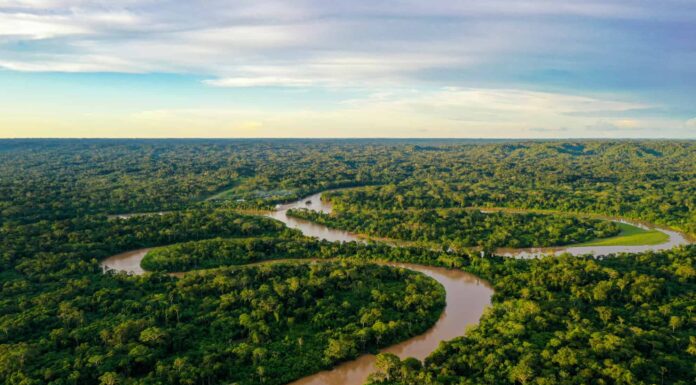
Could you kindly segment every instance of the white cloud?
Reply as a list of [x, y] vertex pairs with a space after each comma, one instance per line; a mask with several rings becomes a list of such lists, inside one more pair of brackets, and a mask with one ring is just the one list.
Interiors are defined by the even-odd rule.
[[269, 111], [261, 108], [229, 108], [169, 109], [145, 111], [133, 116], [139, 126], [159, 128], [190, 126], [193, 133], [204, 131], [220, 135], [224, 132], [235, 131], [233, 136], [270, 137], [296, 136], [327, 137], [422, 136], [425, 129], [430, 136], [453, 137], [535, 137], [541, 135], [550, 137], [567, 136], [612, 136], [607, 127], [622, 128], [620, 135], [645, 135], [648, 125], [668, 125], [674, 122], [650, 120], [645, 122], [635, 119], [606, 119], [600, 116], [578, 116], [565, 114], [574, 111], [629, 111], [648, 106], [614, 100], [567, 94], [534, 92], [512, 89], [462, 89], [451, 88], [427, 92], [396, 89], [377, 93], [361, 99], [354, 99], [330, 109], [296, 108]]
[[[696, 117], [691, 119], [690, 119], [685, 122], [685, 127], [689, 128], [696, 129]], [[696, 132], [695, 133], [696, 135]]]
[[[516, 89], [450, 88], [429, 91], [393, 88], [381, 90], [365, 97], [319, 107], [310, 103], [285, 107], [281, 104], [264, 107], [257, 104], [205, 107], [207, 103], [188, 108], [153, 108], [130, 112], [108, 110], [95, 110], [89, 114], [71, 114], [60, 108], [29, 110], [25, 113], [12, 109], [5, 111], [0, 108], [0, 136], [17, 136], [16, 127], [25, 127], [20, 136], [137, 137], [412, 137], [551, 137], [693, 137], [694, 128], [668, 130], [663, 128], [684, 127], [684, 121], [665, 118], [646, 118], [634, 116], [616, 118], [607, 111], [623, 111], [629, 114], [638, 108], [651, 106], [608, 98], [558, 93], [534, 92]], [[597, 112], [592, 114], [567, 114], [575, 111]], [[96, 132], [89, 127], [100, 127]]]
[[205, 80], [204, 83], [214, 86], [221, 87], [249, 87], [272, 86], [293, 87], [308, 86], [316, 84], [316, 79], [270, 76], [269, 76], [257, 76], [253, 77], [238, 77], [218, 79]]
[[8, 14], [4, 13], [0, 13], [0, 40], [3, 37], [14, 37], [20, 39], [45, 39], [60, 36], [83, 34], [89, 33], [89, 29], [72, 23], [70, 19], [64, 16], [57, 16], [51, 15], [45, 16], [22, 13]]
[[[76, 71], [175, 72], [194, 73], [209, 76], [211, 85], [237, 87], [278, 85], [285, 86], [353, 86], [357, 83], [390, 84], [401, 81], [421, 82], [423, 72], [443, 70], [463, 71], [476, 65], [499, 64], [525, 56], [547, 55], [568, 66], [567, 57], [582, 52], [599, 57], [606, 54], [604, 44], [596, 44], [611, 37], [604, 28], [579, 29], [557, 20], [556, 15], [592, 18], [645, 18], [683, 7], [665, 6], [658, 11], [646, 4], [615, 1], [566, 1], [534, 0], [522, 2], [497, 0], [460, 2], [437, 0], [426, 3], [412, 0], [380, 2], [358, 0], [333, 2], [301, 0], [291, 2], [276, 0], [254, 1], [250, 0], [194, 2], [164, 1], [11, 0], [0, 2], [0, 53], [6, 68], [25, 71], [64, 71], [66, 67]], [[51, 40], [32, 49], [15, 50], [2, 44], [33, 40]], [[681, 17], [688, 17], [689, 12], [680, 12]]]
[[155, 68], [151, 67], [145, 67], [145, 63], [138, 63], [117, 57], [92, 54], [90, 55], [74, 55], [65, 54], [61, 55], [39, 55], [33, 56], [28, 60], [6, 60], [0, 59], [0, 68], [3, 68], [16, 71], [31, 72], [63, 72], [70, 73], [93, 72], [110, 72], [133, 73], [146, 72]]
[[[332, 108], [284, 111], [281, 106], [265, 109], [212, 109], [158, 109], [159, 118], [146, 114], [131, 117], [132, 123], [148, 124], [162, 134], [169, 127], [205, 127], [225, 137], [216, 127], [245, 130], [261, 136], [281, 136], [289, 132], [299, 136], [326, 136], [327, 128], [335, 129], [336, 136], [418, 136], [425, 131], [441, 136], [523, 136], [541, 132], [547, 135], [603, 135], [608, 132], [642, 135], [650, 129], [675, 126], [684, 131], [693, 130], [696, 122], [645, 116], [652, 103], [627, 102], [618, 90], [616, 96], [586, 96], [577, 91], [609, 79], [615, 84], [632, 84], [639, 78], [654, 83], [666, 73], [681, 84], [694, 78], [689, 59], [693, 47], [675, 37], [688, 34], [695, 18], [696, 8], [685, 1], [667, 0], [659, 4], [614, 0], [444, 1], [389, 1], [249, 0], [192, 2], [168, 0], [0, 0], [0, 69], [34, 72], [180, 73], [201, 76], [207, 86], [236, 88], [257, 87], [327, 88], [336, 95], [346, 91], [371, 95], [334, 104]], [[530, 83], [553, 87], [559, 92], [535, 92], [521, 88]], [[643, 19], [640, 30], [626, 19]], [[549, 73], [561, 80], [544, 83]], [[655, 22], [662, 23], [652, 33], [646, 33]], [[464, 85], [468, 87], [440, 88], [446, 85]], [[202, 131], [193, 128], [194, 137]]]
[[[459, 60], [445, 54], [433, 53], [416, 54], [412, 53], [385, 53], [381, 55], [373, 55], [347, 52], [339, 54], [331, 53], [324, 54], [317, 57], [307, 57], [279, 62], [270, 62], [257, 65], [246, 65], [230, 66], [220, 71], [235, 75], [206, 80], [206, 84], [221, 87], [242, 87], [265, 86], [300, 87], [317, 86], [340, 88], [345, 87], [358, 88], [399, 85], [408, 80], [409, 75], [434, 66], [454, 65]], [[463, 61], [458, 65], [466, 65]]]
[[[417, 111], [435, 117], [443, 118], [461, 123], [466, 122], [478, 124], [497, 123], [512, 123], [522, 125], [545, 122], [558, 123], [565, 121], [580, 121], [584, 119], [572, 116], [579, 113], [627, 111], [650, 107], [649, 105], [624, 101], [558, 93], [538, 92], [526, 90], [514, 89], [449, 88], [435, 92], [410, 94], [406, 97], [396, 97], [376, 102], [371, 99], [370, 104], [378, 104], [386, 108], [393, 109]], [[358, 105], [365, 104], [360, 100], [353, 102]]]

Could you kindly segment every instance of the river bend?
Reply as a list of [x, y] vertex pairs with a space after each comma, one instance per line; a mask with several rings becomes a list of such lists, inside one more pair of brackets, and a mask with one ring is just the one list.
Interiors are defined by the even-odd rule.
[[[477, 323], [486, 307], [490, 304], [493, 291], [489, 283], [471, 274], [458, 270], [403, 263], [388, 263], [388, 265], [405, 268], [426, 274], [443, 285], [446, 291], [446, 306], [441, 316], [434, 326], [422, 334], [382, 350], [396, 355], [402, 358], [413, 357], [423, 360], [442, 342], [463, 335], [467, 326]], [[297, 201], [277, 206], [275, 211], [264, 215], [285, 223], [288, 227], [300, 230], [304, 235], [330, 241], [353, 241], [364, 242], [363, 238], [349, 232], [330, 228], [313, 222], [287, 216], [287, 210], [293, 208], [305, 208], [330, 213], [331, 205], [321, 200], [321, 192]], [[575, 255], [591, 254], [596, 255], [603, 255], [620, 252], [640, 252], [650, 250], [661, 250], [688, 243], [685, 237], [676, 232], [659, 229], [669, 235], [669, 241], [663, 244], [648, 246], [599, 246], [526, 249], [499, 249], [502, 255], [523, 258], [535, 257], [545, 254], [558, 254], [566, 252]], [[342, 363], [331, 369], [308, 376], [291, 383], [291, 385], [362, 385], [374, 370], [375, 355], [365, 354], [354, 360]], [[112, 256], [102, 261], [103, 268], [109, 270], [123, 271], [135, 274], [142, 274], [146, 272], [140, 267], [140, 262], [149, 249], [139, 249]]]

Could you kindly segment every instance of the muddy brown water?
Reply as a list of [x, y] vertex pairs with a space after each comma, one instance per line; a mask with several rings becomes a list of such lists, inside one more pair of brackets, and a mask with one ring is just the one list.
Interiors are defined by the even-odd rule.
[[[382, 263], [391, 266], [398, 267], [420, 272], [436, 280], [446, 289], [446, 307], [435, 325], [424, 333], [382, 350], [381, 351], [395, 354], [401, 358], [414, 357], [422, 360], [435, 350], [441, 342], [463, 335], [467, 327], [478, 322], [484, 310], [490, 303], [493, 291], [489, 283], [471, 274], [458, 270], [404, 263]], [[369, 375], [375, 371], [375, 355], [365, 354], [356, 359], [342, 363], [329, 370], [320, 372], [294, 381], [291, 385], [362, 385]], [[112, 256], [102, 263], [105, 268], [139, 274], [145, 273], [138, 264], [149, 249], [141, 249]], [[283, 263], [291, 260], [271, 260], [264, 263]], [[318, 261], [307, 261], [314, 264]]]
[[[488, 283], [470, 274], [461, 271], [442, 268], [410, 264], [394, 263], [387, 263], [387, 265], [399, 267], [421, 272], [442, 284], [446, 292], [446, 306], [439, 319], [434, 326], [424, 333], [380, 351], [392, 353], [402, 358], [414, 357], [422, 360], [435, 350], [442, 341], [447, 341], [464, 334], [467, 327], [477, 323], [483, 313], [484, 309], [489, 305], [493, 291]], [[375, 371], [375, 356], [371, 354], [365, 354], [354, 360], [343, 363], [329, 370], [317, 373], [292, 382], [291, 385], [357, 385], [364, 384], [370, 374]]]
[[[411, 264], [387, 263], [392, 266], [400, 267], [420, 272], [434, 279], [444, 286], [446, 293], [446, 306], [441, 316], [434, 326], [422, 334], [382, 350], [396, 355], [402, 358], [412, 357], [423, 359], [435, 350], [442, 341], [447, 341], [464, 334], [467, 327], [476, 323], [490, 303], [493, 291], [489, 283], [471, 274], [456, 270]], [[331, 241], [365, 241], [356, 235], [346, 231], [334, 229], [312, 222], [287, 216], [287, 210], [293, 208], [305, 208], [330, 213], [331, 205], [321, 200], [321, 192], [291, 203], [277, 206], [275, 211], [264, 215], [278, 220], [308, 236]], [[503, 255], [524, 258], [536, 257], [545, 254], [558, 254], [566, 252], [576, 255], [590, 254], [599, 255], [621, 252], [638, 252], [650, 250], [661, 250], [688, 243], [687, 239], [677, 232], [660, 229], [671, 237], [665, 244], [646, 246], [599, 246], [527, 249], [499, 249]], [[354, 360], [345, 362], [329, 370], [320, 372], [292, 382], [291, 385], [359, 385], [365, 382], [370, 373], [375, 371], [375, 355], [365, 354]], [[139, 249], [111, 256], [102, 261], [102, 266], [106, 269], [128, 272], [134, 274], [142, 274], [146, 272], [140, 267], [140, 262], [149, 249]]]
[[[446, 306], [440, 317], [433, 327], [424, 333], [382, 350], [395, 354], [402, 358], [411, 357], [423, 359], [436, 349], [441, 342], [463, 335], [466, 328], [479, 320], [484, 310], [490, 303], [493, 291], [489, 283], [471, 274], [457, 270], [403, 263], [384, 263], [391, 266], [399, 267], [421, 272], [442, 284], [446, 292]], [[329, 213], [332, 206], [321, 201], [319, 193], [292, 203], [278, 206], [276, 211], [265, 215], [283, 222], [289, 227], [301, 230], [305, 235], [333, 241], [363, 241], [355, 235], [345, 231], [331, 229], [315, 223], [286, 216], [288, 209], [302, 207]], [[308, 376], [291, 383], [293, 385], [359, 385], [365, 382], [370, 373], [375, 371], [375, 355], [365, 354], [354, 360], [345, 362], [331, 369]], [[123, 271], [135, 274], [142, 274], [146, 272], [140, 267], [140, 262], [150, 249], [145, 248], [114, 255], [102, 261], [103, 268], [110, 270]]]
[[275, 211], [265, 215], [285, 223], [288, 227], [301, 230], [304, 235], [330, 241], [355, 241], [364, 242], [358, 236], [344, 230], [332, 229], [320, 224], [309, 221], [287, 216], [288, 209], [304, 208], [327, 213], [331, 213], [331, 204], [321, 200], [321, 192], [294, 202], [277, 206]]

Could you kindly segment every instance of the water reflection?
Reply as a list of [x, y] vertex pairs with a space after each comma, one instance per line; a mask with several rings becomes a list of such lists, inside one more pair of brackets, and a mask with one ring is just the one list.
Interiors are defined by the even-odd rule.
[[101, 265], [104, 270], [111, 270], [138, 275], [144, 274], [146, 272], [140, 267], [140, 262], [151, 248], [144, 248], [142, 249], [134, 250], [114, 255], [102, 260]]
[[[489, 284], [470, 274], [456, 270], [401, 263], [384, 263], [391, 266], [399, 267], [421, 272], [433, 278], [443, 285], [446, 291], [446, 307], [435, 325], [423, 334], [387, 348], [381, 351], [395, 354], [402, 358], [411, 357], [423, 359], [436, 349], [440, 342], [463, 335], [466, 327], [477, 322], [485, 309], [490, 303], [493, 291]], [[265, 215], [283, 222], [289, 227], [301, 230], [303, 234], [331, 241], [362, 241], [357, 236], [346, 231], [330, 229], [319, 224], [286, 216], [289, 208], [306, 208], [327, 213], [331, 213], [331, 205], [320, 200], [320, 193], [292, 203], [278, 206], [275, 212]], [[370, 373], [375, 371], [375, 355], [365, 354], [354, 360], [343, 363], [328, 371], [324, 371], [301, 379], [291, 384], [295, 385], [359, 385], [365, 382]], [[140, 262], [149, 249], [139, 249], [110, 257], [102, 261], [102, 266], [106, 269], [129, 272], [135, 274], [144, 274]]]
[[650, 230], [657, 230], [669, 236], [668, 240], [663, 243], [655, 245], [607, 246], [575, 246], [559, 247], [537, 248], [520, 248], [516, 249], [504, 248], [500, 248], [495, 251], [497, 255], [519, 258], [538, 258], [545, 255], [558, 255], [567, 253], [576, 256], [586, 255], [601, 256], [612, 254], [625, 253], [637, 253], [649, 251], [658, 251], [671, 249], [677, 246], [690, 244], [690, 242], [684, 235], [678, 232], [649, 225], [644, 223], [624, 220], [622, 219], [607, 219], [617, 222], [624, 223]]
[[363, 242], [360, 238], [354, 234], [343, 230], [331, 229], [323, 225], [309, 221], [287, 216], [288, 209], [304, 208], [325, 213], [331, 213], [331, 204], [321, 200], [321, 192], [307, 197], [299, 200], [299, 201], [277, 206], [275, 211], [265, 215], [285, 223], [288, 227], [301, 230], [304, 235], [330, 241], [356, 241]]
[[[380, 351], [392, 353], [402, 358], [413, 357], [420, 359], [424, 359], [438, 347], [441, 341], [447, 341], [464, 334], [466, 327], [477, 323], [483, 313], [484, 309], [489, 305], [493, 291], [488, 283], [470, 274], [456, 270], [410, 264], [394, 263], [386, 263], [387, 265], [400, 267], [424, 273], [441, 283], [446, 289], [446, 307], [436, 324], [425, 333], [384, 349]], [[375, 371], [375, 355], [367, 354], [355, 360], [346, 362], [337, 366], [330, 370], [321, 372], [301, 379], [291, 383], [291, 385], [356, 385], [363, 384], [369, 375]]]
[[[463, 335], [467, 326], [477, 323], [486, 307], [490, 304], [493, 291], [489, 284], [470, 274], [456, 270], [409, 264], [388, 263], [388, 264], [424, 273], [441, 283], [446, 288], [446, 308], [435, 325], [425, 333], [382, 350], [395, 354], [401, 358], [412, 357], [423, 359], [438, 347], [439, 343]], [[320, 199], [321, 192], [291, 203], [277, 206], [276, 211], [264, 215], [278, 220], [308, 236], [331, 241], [363, 241], [356, 235], [346, 231], [334, 229], [312, 222], [287, 216], [287, 210], [293, 208], [305, 208], [326, 213], [331, 213], [331, 204], [324, 202]], [[679, 232], [659, 229], [669, 235], [669, 241], [660, 245], [640, 246], [599, 246], [523, 249], [498, 249], [499, 254], [521, 258], [530, 258], [550, 254], [570, 253], [574, 255], [594, 254], [599, 255], [622, 252], [636, 252], [668, 249], [678, 245], [690, 243]], [[363, 384], [370, 373], [374, 372], [375, 355], [366, 354], [355, 360], [343, 363], [330, 370], [321, 372], [293, 382], [292, 385], [356, 385]], [[149, 249], [140, 249], [108, 257], [102, 263], [103, 268], [139, 274], [145, 273], [140, 266], [140, 262]]]

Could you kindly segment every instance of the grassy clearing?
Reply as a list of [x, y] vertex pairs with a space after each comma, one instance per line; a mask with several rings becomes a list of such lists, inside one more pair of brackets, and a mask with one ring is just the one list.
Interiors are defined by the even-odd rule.
[[205, 199], [208, 200], [224, 200], [233, 199], [235, 196], [235, 191], [237, 187], [235, 187], [237, 186], [230, 188], [215, 194]]
[[572, 245], [573, 247], [578, 246], [629, 246], [652, 245], [660, 244], [668, 241], [670, 237], [666, 234], [657, 230], [647, 230], [628, 224], [622, 223], [618, 223], [621, 230], [619, 234], [613, 237], [598, 239], [580, 244]]
[[279, 199], [293, 194], [294, 191], [284, 189], [262, 190], [255, 188], [254, 181], [250, 178], [240, 178], [223, 190], [208, 197], [204, 200], [234, 200], [245, 201], [261, 199], [268, 199], [275, 198]]

